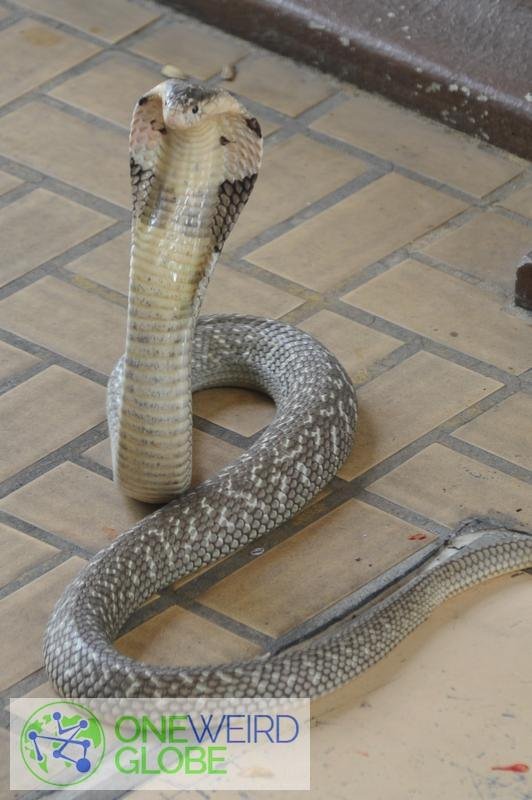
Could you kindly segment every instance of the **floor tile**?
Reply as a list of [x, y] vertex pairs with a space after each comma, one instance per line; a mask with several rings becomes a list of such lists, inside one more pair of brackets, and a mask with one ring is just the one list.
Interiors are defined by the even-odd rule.
[[[242, 450], [225, 441], [197, 429], [193, 429], [193, 459], [192, 486], [196, 485], [202, 481], [212, 476], [241, 455]], [[85, 454], [98, 463], [111, 469], [112, 463], [109, 438], [87, 450]]]
[[245, 389], [229, 388], [207, 389], [195, 394], [193, 400], [193, 413], [218, 425], [227, 428], [244, 436], [251, 436], [267, 425], [274, 418], [275, 408], [273, 402], [263, 394]]
[[[25, 792], [22, 790], [15, 791], [9, 789], [10, 783], [10, 735], [8, 730], [2, 729], [0, 732], [0, 788], [5, 798], [9, 798], [9, 800], [19, 800]], [[3, 15], [0, 9], [0, 18]]]
[[[532, 595], [532, 582], [528, 574], [491, 580], [449, 600], [378, 665], [344, 687], [311, 705], [318, 724], [311, 729], [312, 787], [307, 800], [317, 800], [334, 795], [335, 800], [351, 800], [356, 780], [356, 794], [361, 797], [398, 800], [447, 797], [475, 800], [492, 796], [493, 800], [517, 800], [529, 776], [493, 771], [494, 766], [524, 762], [522, 743], [528, 741], [532, 695], [526, 677], [532, 651], [532, 623], [529, 612]], [[376, 769], [375, 762], [388, 764], [389, 769]], [[267, 800], [283, 800], [280, 792]]]
[[114, 238], [98, 247], [94, 248], [84, 255], [68, 264], [68, 269], [84, 276], [98, 283], [127, 295], [129, 286], [129, 268], [131, 236], [129, 230], [121, 235]]
[[8, 173], [0, 171], [0, 196], [11, 190], [19, 186], [24, 182], [19, 179]]
[[256, 656], [261, 652], [258, 646], [198, 616], [179, 608], [169, 608], [163, 612], [119, 639], [116, 647], [125, 655], [149, 663], [170, 666], [186, 666], [218, 664]]
[[247, 258], [260, 266], [318, 291], [327, 291], [356, 274], [363, 268], [415, 239], [463, 210], [465, 206], [460, 201], [396, 174], [389, 174], [373, 183], [250, 254]]
[[159, 70], [142, 65], [127, 55], [118, 53], [89, 70], [62, 83], [50, 92], [50, 94], [72, 105], [129, 128], [133, 109], [139, 98], [163, 79]]
[[0, 119], [0, 149], [1, 153], [54, 177], [128, 208], [130, 204], [130, 191], [128, 145], [127, 132], [121, 133], [115, 130], [104, 130], [96, 124], [84, 121], [39, 101], [35, 101], [14, 111]]
[[424, 546], [435, 537], [427, 533], [424, 540], [410, 539], [420, 530], [388, 514], [358, 501], [351, 500], [217, 584], [199, 597], [201, 603], [271, 635], [280, 635], [359, 588], [384, 571]]
[[24, 19], [0, 31], [0, 104], [3, 104], [23, 94], [98, 52], [99, 48], [95, 45], [40, 22], [30, 19]]
[[[258, 118], [260, 125], [263, 137], [265, 138], [275, 131], [279, 130], [280, 124], [269, 119], [264, 117], [263, 115], [259, 115]], [[230, 84], [227, 88], [230, 89]]]
[[383, 358], [402, 345], [400, 341], [371, 328], [358, 323], [324, 309], [297, 326], [314, 336], [332, 352], [339, 360], [355, 383], [364, 382], [368, 376], [368, 368], [375, 362]]
[[107, 438], [85, 451], [83, 455], [88, 457], [99, 464], [112, 470], [112, 457], [110, 444], [110, 440]]
[[351, 454], [339, 473], [340, 477], [350, 480], [383, 460], [485, 396], [497, 390], [502, 384], [428, 353], [420, 352], [366, 384], [358, 391], [359, 413], [358, 434]]
[[112, 220], [105, 216], [70, 200], [42, 189], [37, 189], [0, 210], [0, 249], [2, 253], [2, 268], [0, 276], [0, 283], [7, 283], [62, 252], [79, 243], [112, 224]]
[[500, 201], [498, 204], [510, 210], [532, 219], [532, 185], [530, 185], [509, 195], [504, 201]]
[[323, 75], [308, 68], [274, 55], [264, 54], [238, 68], [236, 78], [231, 85], [232, 91], [291, 116], [296, 116], [334, 93], [335, 86], [332, 80]]
[[49, 545], [10, 527], [0, 524], [0, 588], [19, 577], [24, 573], [49, 559], [58, 552], [56, 548]]
[[199, 430], [193, 430], [193, 461], [192, 486], [196, 485], [205, 480], [213, 476], [223, 468], [238, 458], [242, 450], [231, 444]]
[[111, 543], [119, 533], [132, 527], [135, 523], [154, 510], [152, 506], [138, 502], [126, 497], [112, 481], [71, 463], [64, 463], [0, 500], [0, 508], [20, 518], [95, 552]]
[[210, 282], [201, 311], [203, 315], [220, 313], [227, 314], [248, 314], [271, 318], [277, 318], [283, 316], [302, 302], [301, 298], [292, 295], [287, 292], [258, 280], [247, 274], [232, 269], [220, 263], [216, 268]]
[[508, 398], [478, 417], [474, 419], [454, 432], [453, 436], [504, 458], [526, 469], [532, 470], [532, 395], [521, 392]]
[[435, 443], [368, 487], [370, 491], [414, 510], [438, 522], [451, 526], [468, 517], [482, 517], [502, 515], [527, 527], [532, 526], [532, 494], [528, 484], [436, 443]]
[[526, 166], [525, 162], [494, 152], [489, 152], [474, 138], [452, 132], [447, 128], [375, 96], [363, 93], [338, 106], [312, 124], [312, 128], [387, 159], [476, 196], [483, 196], [522, 172]]
[[408, 259], [341, 298], [349, 303], [461, 351], [513, 373], [520, 373], [532, 366], [532, 331], [525, 321], [506, 313], [490, 294], [459, 279]]
[[488, 211], [458, 228], [445, 233], [442, 237], [422, 249], [428, 255], [484, 280], [503, 286], [509, 294], [513, 294], [516, 268], [523, 255], [532, 248], [532, 232], [526, 226], [495, 213]]
[[[301, 135], [297, 135], [270, 147], [265, 152], [261, 169], [254, 191], [225, 247], [225, 251], [229, 252], [268, 228], [286, 219], [364, 172], [367, 165], [355, 158]], [[305, 174], [305, 181], [300, 179]]]
[[[124, 308], [57, 279], [48, 276], [30, 285], [0, 302], [0, 325], [24, 337], [106, 374], [111, 371], [124, 349], [126, 322], [126, 313]], [[46, 315], [39, 313], [44, 308], [54, 311]]]
[[4, 380], [13, 376], [39, 363], [39, 359], [24, 351], [0, 341], [0, 380]]
[[0, 399], [0, 438], [4, 452], [9, 454], [9, 460], [0, 465], [0, 479], [2, 480], [41, 458], [97, 424], [104, 418], [105, 389], [93, 382], [71, 373], [58, 366], [53, 366], [6, 393]]
[[[0, 678], [0, 690], [4, 690], [18, 681], [42, 667], [42, 635], [52, 609], [64, 589], [79, 572], [85, 563], [82, 559], [74, 557], [4, 598], [0, 602], [0, 633], [3, 644], [3, 666]], [[20, 630], [24, 630], [24, 636], [20, 635]]]
[[113, 42], [143, 27], [158, 17], [160, 13], [156, 10], [123, 0], [115, 0], [111, 3], [98, 1], [88, 3], [84, 0], [21, 0], [20, 4], [32, 10], [46, 15], [108, 41]]
[[[172, 64], [183, 72], [205, 81], [221, 71], [222, 67], [237, 60], [249, 52], [250, 46], [240, 40], [225, 35], [211, 28], [181, 18], [172, 24], [168, 24], [149, 34], [131, 46], [131, 50], [147, 57], [160, 64]], [[234, 83], [231, 83], [230, 90], [234, 89]]]

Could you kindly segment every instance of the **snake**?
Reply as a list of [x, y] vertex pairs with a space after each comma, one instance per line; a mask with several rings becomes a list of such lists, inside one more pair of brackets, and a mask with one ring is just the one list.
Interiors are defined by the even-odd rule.
[[[250, 545], [292, 518], [331, 481], [352, 450], [358, 409], [352, 382], [335, 356], [308, 334], [284, 322], [245, 315], [198, 316], [206, 288], [225, 241], [253, 190], [261, 161], [263, 141], [259, 122], [230, 92], [220, 88], [166, 79], [139, 99], [133, 112], [129, 145], [133, 206], [126, 349], [109, 378], [107, 408], [115, 481], [127, 496], [157, 505], [154, 511], [93, 556], [63, 593], [53, 611], [44, 635], [44, 664], [53, 687], [63, 697], [314, 697], [332, 691], [374, 665], [428, 617], [443, 600], [485, 579], [532, 566], [532, 535], [491, 526], [453, 542], [425, 569], [362, 614], [352, 614], [310, 640], [230, 663], [201, 666], [165, 666], [137, 661], [119, 652], [114, 643], [133, 613], [158, 592]], [[226, 386], [250, 388], [271, 396], [277, 408], [273, 420], [240, 456], [214, 476], [191, 488], [192, 448], [192, 392]]]

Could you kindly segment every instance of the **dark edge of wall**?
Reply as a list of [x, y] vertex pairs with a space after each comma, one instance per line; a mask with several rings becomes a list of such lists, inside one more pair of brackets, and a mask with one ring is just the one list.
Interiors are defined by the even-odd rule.
[[[501, 0], [495, 17], [489, 0], [474, 0], [467, 13], [477, 14], [476, 37], [457, 20], [455, 0], [426, 0], [434, 14], [420, 13], [417, 0], [406, 0], [401, 5], [381, 0], [368, 4], [366, 0], [256, 0], [162, 0], [177, 10], [276, 52], [306, 63], [366, 90], [378, 93], [461, 131], [471, 134], [525, 158], [532, 158], [532, 103], [523, 92], [530, 74], [529, 90], [532, 94], [530, 43], [532, 39], [532, 9], [517, 8], [512, 0]], [[402, 32], [412, 30], [410, 38]]]

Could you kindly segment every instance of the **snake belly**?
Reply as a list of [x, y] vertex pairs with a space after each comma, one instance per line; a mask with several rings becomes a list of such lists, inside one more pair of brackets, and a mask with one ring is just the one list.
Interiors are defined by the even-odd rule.
[[[203, 667], [163, 667], [134, 661], [118, 652], [112, 644], [132, 613], [159, 590], [233, 553], [292, 518], [331, 480], [351, 450], [356, 422], [356, 403], [352, 383], [336, 359], [310, 336], [284, 323], [245, 316], [198, 316], [206, 286], [224, 242], [253, 188], [262, 153], [261, 127], [233, 97], [224, 91], [166, 81], [139, 100], [133, 115], [130, 144], [133, 203], [132, 244], [126, 352], [109, 378], [108, 413], [115, 481], [133, 498], [165, 504], [97, 554], [63, 593], [48, 624], [44, 640], [44, 664], [55, 690], [67, 697], [313, 697], [334, 689], [375, 663], [427, 617], [431, 610], [447, 597], [487, 577], [532, 565], [532, 538], [512, 531], [487, 531], [480, 541], [456, 551], [448, 561], [438, 564], [358, 619], [345, 621], [328, 634], [302, 646], [241, 662]], [[249, 387], [267, 393], [276, 403], [276, 417], [251, 447], [217, 475], [191, 490], [191, 392], [221, 386]]]

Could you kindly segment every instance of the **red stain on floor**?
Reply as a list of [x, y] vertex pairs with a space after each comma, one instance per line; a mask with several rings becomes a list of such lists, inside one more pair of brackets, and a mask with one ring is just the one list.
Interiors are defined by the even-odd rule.
[[529, 766], [524, 763], [515, 763], [510, 765], [504, 766], [494, 766], [490, 769], [498, 771], [508, 771], [518, 773], [525, 773], [529, 771]]
[[423, 533], [416, 533], [414, 534], [409, 536], [408, 539], [410, 540], [419, 541], [427, 539], [427, 534]]

